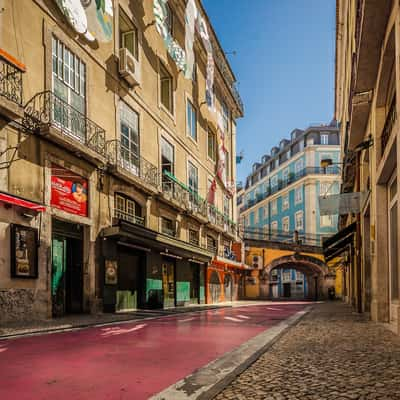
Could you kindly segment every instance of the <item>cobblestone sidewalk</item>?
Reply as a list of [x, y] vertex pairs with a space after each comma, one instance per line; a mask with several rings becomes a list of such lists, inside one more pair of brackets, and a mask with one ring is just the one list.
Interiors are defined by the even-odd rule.
[[240, 399], [265, 400], [319, 400], [378, 399], [395, 400], [400, 399], [400, 338], [382, 326], [368, 321], [364, 317], [353, 312], [350, 307], [340, 302], [317, 304], [313, 311], [287, 333], [268, 351], [221, 393], [214, 400]]

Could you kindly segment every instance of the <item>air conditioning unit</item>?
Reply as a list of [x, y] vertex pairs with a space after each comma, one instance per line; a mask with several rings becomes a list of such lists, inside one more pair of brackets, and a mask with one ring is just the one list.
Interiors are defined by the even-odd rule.
[[262, 269], [263, 267], [263, 260], [262, 256], [254, 255], [253, 257], [253, 261], [252, 265], [254, 269]]
[[140, 85], [141, 81], [141, 73], [140, 64], [134, 57], [127, 48], [121, 48], [119, 51], [119, 72], [120, 74], [128, 84], [131, 88], [137, 85]]

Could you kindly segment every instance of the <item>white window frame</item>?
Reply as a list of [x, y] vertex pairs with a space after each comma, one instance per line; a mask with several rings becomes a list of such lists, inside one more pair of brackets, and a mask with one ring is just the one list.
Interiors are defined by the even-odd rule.
[[320, 135], [320, 144], [323, 145], [328, 145], [329, 143], [329, 134], [328, 134], [325, 133]]
[[273, 175], [275, 176], [271, 177], [271, 187], [275, 187], [278, 186], [278, 177], [277, 175]]
[[289, 194], [285, 194], [287, 195], [282, 196], [282, 210], [286, 210], [289, 209], [290, 205], [290, 201]]
[[297, 173], [301, 172], [304, 168], [304, 161], [301, 157], [301, 159], [297, 160], [295, 164], [295, 173]]
[[272, 221], [271, 224], [271, 229], [272, 233], [276, 232], [278, 229], [278, 221]]
[[[299, 211], [295, 213], [295, 229], [298, 230], [303, 230], [304, 228], [304, 218], [303, 211]], [[301, 218], [301, 224], [299, 224], [299, 218]]]
[[295, 204], [297, 204], [302, 203], [303, 199], [303, 190], [302, 186], [295, 188]]
[[[186, 99], [186, 130], [187, 134], [191, 139], [197, 143], [198, 139], [197, 124], [197, 111], [193, 103], [188, 99]], [[193, 122], [193, 118], [194, 116], [194, 120]]]
[[324, 215], [320, 216], [320, 226], [323, 227], [331, 227], [333, 224], [333, 216], [331, 215]]
[[271, 215], [275, 215], [279, 213], [278, 212], [277, 199], [275, 199], [271, 201]]
[[[285, 216], [287, 217], [282, 218], [282, 231], [285, 232], [289, 232], [290, 230], [290, 220], [289, 216]], [[287, 229], [286, 227], [287, 225]]]

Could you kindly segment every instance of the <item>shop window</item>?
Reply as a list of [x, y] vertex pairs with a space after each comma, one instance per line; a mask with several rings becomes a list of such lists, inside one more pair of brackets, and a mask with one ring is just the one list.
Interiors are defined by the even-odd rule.
[[189, 229], [189, 243], [196, 246], [199, 246], [200, 241], [199, 238], [199, 230]]
[[137, 29], [133, 24], [127, 15], [120, 9], [119, 16], [119, 31], [120, 47], [125, 48], [131, 53], [136, 60], [138, 60], [138, 33]]
[[172, 115], [174, 111], [173, 104], [173, 79], [172, 77], [162, 63], [160, 63], [160, 75], [161, 99], [161, 103]]
[[162, 217], [161, 224], [161, 230], [164, 234], [175, 237], [176, 235], [176, 231], [175, 222], [171, 219], [164, 217]]
[[11, 276], [18, 278], [38, 278], [38, 230], [33, 228], [17, 225], [10, 225], [11, 237]]
[[114, 214], [115, 218], [121, 219], [135, 224], [144, 225], [144, 219], [142, 216], [142, 210], [139, 204], [132, 199], [128, 197], [121, 194], [115, 194], [115, 205]]

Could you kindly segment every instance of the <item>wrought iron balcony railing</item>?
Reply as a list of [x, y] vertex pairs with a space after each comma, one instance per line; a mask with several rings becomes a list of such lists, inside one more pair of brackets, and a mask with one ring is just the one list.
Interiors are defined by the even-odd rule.
[[116, 209], [114, 209], [114, 218], [119, 219], [130, 222], [131, 223], [137, 225], [145, 226], [145, 220], [143, 217], [132, 214], [122, 210]]
[[111, 140], [106, 143], [106, 147], [107, 157], [110, 164], [121, 168], [133, 175], [143, 180], [143, 182], [150, 185], [157, 190], [159, 186], [159, 172], [157, 167], [142, 157], [134, 153], [129, 149], [122, 145], [119, 140]]
[[264, 192], [257, 193], [255, 198], [248, 200], [242, 208], [243, 211], [248, 209], [270, 196], [289, 186], [290, 185], [308, 175], [322, 174], [323, 175], [337, 175], [340, 173], [340, 169], [336, 166], [331, 166], [326, 168], [320, 167], [307, 167], [294, 174], [289, 174], [288, 178], [283, 180], [279, 180], [275, 185], [268, 186]]
[[180, 183], [175, 179], [174, 179], [172, 175], [164, 171], [162, 178], [162, 191], [165, 197], [166, 197], [179, 203], [182, 208], [188, 209], [189, 205], [189, 193], [185, 187]]
[[393, 100], [392, 100], [388, 114], [387, 114], [384, 126], [381, 137], [381, 154], [383, 155], [388, 142], [395, 123], [397, 118], [396, 105], [396, 96], [394, 96]]
[[34, 130], [41, 129], [45, 126], [52, 126], [60, 130], [62, 134], [71, 138], [93, 150], [99, 154], [105, 157], [105, 130], [88, 118], [84, 114], [50, 91], [46, 91], [37, 94], [26, 104], [24, 112], [24, 125], [28, 128]]
[[0, 58], [0, 95], [13, 102], [21, 106], [22, 106], [22, 71], [4, 59]]

